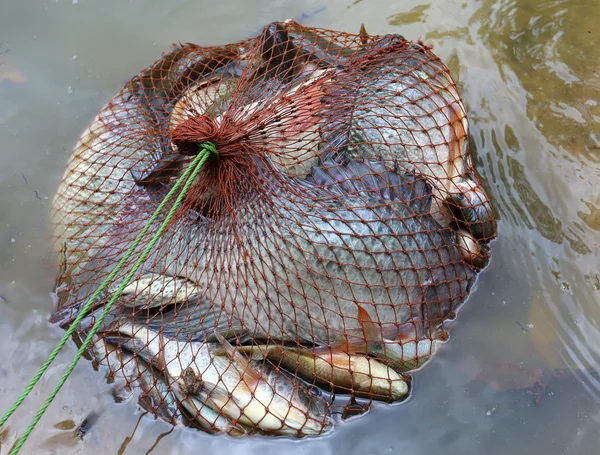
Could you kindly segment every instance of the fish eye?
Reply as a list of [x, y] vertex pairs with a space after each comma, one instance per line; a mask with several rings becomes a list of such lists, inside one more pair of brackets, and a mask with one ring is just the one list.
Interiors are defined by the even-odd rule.
[[308, 391], [310, 395], [319, 397], [322, 395], [321, 390], [317, 387], [315, 386], [313, 386], [308, 388]]

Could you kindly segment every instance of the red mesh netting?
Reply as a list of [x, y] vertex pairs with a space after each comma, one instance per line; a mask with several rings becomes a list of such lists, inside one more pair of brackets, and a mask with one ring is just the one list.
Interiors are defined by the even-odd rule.
[[[466, 298], [477, 272], [488, 260], [487, 242], [497, 233], [493, 210], [470, 159], [466, 111], [447, 69], [425, 44], [407, 41], [399, 35], [373, 36], [310, 28], [287, 22], [269, 24], [257, 38], [221, 47], [178, 46], [128, 82], [94, 119], [75, 147], [54, 202], [55, 233], [62, 264], [57, 286], [61, 304], [52, 320], [66, 327], [120, 260], [171, 187], [207, 140], [215, 144], [219, 155], [210, 155], [173, 220], [104, 322], [90, 353], [108, 374], [139, 395], [141, 405], [169, 421], [232, 434], [254, 433], [313, 435], [329, 430], [340, 413], [343, 417], [365, 410], [372, 401], [400, 401], [410, 393], [410, 371], [420, 367], [447, 336], [444, 324]], [[80, 325], [78, 335], [85, 336], [148, 242], [146, 237]], [[167, 215], [164, 211], [150, 230], [151, 235]]]

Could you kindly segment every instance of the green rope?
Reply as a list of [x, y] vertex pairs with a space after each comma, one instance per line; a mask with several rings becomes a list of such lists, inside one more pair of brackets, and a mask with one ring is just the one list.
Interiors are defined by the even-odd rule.
[[93, 303], [110, 283], [131, 257], [146, 233], [184, 181], [184, 186], [163, 223], [144, 250], [128, 275], [107, 304], [69, 366], [48, 398], [44, 403], [9, 455], [16, 455], [34, 428], [70, 375], [81, 357], [91, 343], [92, 339], [110, 310], [124, 289], [129, 283], [148, 256], [158, 240], [163, 234], [192, 183], [210, 154], [219, 155], [213, 143], [207, 142], [199, 145], [200, 152], [165, 197], [116, 267], [90, 298], [77, 317], [73, 322], [56, 347], [17, 400], [0, 420], [0, 428], [21, 404], [31, 391], [75, 330]]

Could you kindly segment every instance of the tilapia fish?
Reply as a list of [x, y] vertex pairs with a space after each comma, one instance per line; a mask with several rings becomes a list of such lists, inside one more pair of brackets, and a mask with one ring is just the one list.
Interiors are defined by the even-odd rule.
[[[218, 343], [196, 342], [184, 342], [168, 339], [144, 326], [125, 322], [118, 327], [119, 335], [131, 337], [123, 343], [126, 348], [139, 353], [150, 363], [156, 364], [169, 378], [168, 382], [185, 408], [204, 426], [212, 426], [229, 433], [241, 431], [242, 427], [231, 425], [230, 420], [249, 427], [278, 434], [297, 435], [311, 435], [323, 433], [332, 425], [324, 400], [310, 393], [286, 377], [273, 371], [264, 372], [257, 369], [221, 337]], [[215, 355], [213, 350], [224, 345], [227, 355]], [[115, 338], [109, 338], [114, 344]]]
[[[145, 263], [168, 276], [184, 277], [204, 292], [201, 297], [214, 306], [209, 311], [223, 312], [230, 318], [240, 321], [244, 330], [253, 337], [328, 346], [352, 329], [362, 329], [357, 316], [357, 305], [363, 306], [375, 323], [390, 326], [407, 323], [411, 330], [404, 330], [407, 342], [432, 335], [445, 318], [459, 306], [467, 294], [475, 273], [463, 262], [450, 230], [440, 227], [430, 214], [431, 190], [427, 183], [411, 174], [389, 171], [379, 162], [352, 162], [343, 166], [330, 162], [314, 170], [310, 180], [297, 181], [269, 168], [255, 176], [252, 186], [264, 185], [264, 190], [239, 199], [234, 211], [226, 217], [211, 218], [190, 210], [165, 232]], [[146, 197], [129, 201], [135, 208], [110, 236], [112, 245], [106, 267], [117, 261], [156, 208], [157, 202]]]
[[[316, 166], [310, 166], [303, 180], [284, 170], [289, 165], [257, 151], [240, 156], [236, 165], [217, 159], [207, 167], [229, 176], [225, 195], [222, 188], [204, 206], [190, 207], [165, 233], [141, 268], [145, 271], [185, 279], [202, 292], [197, 295], [234, 319], [253, 337], [326, 345], [360, 326], [356, 306], [363, 306], [377, 326], [407, 324], [413, 328], [406, 341], [430, 337], [465, 298], [475, 273], [465, 265], [451, 230], [432, 217], [432, 187], [411, 172], [398, 168], [397, 150], [383, 147], [382, 154], [362, 150], [351, 137], [355, 128], [344, 128], [345, 115], [369, 135], [386, 129], [366, 125], [368, 112], [379, 122], [373, 103], [359, 101], [325, 112], [343, 119], [342, 125], [320, 124], [325, 149]], [[150, 187], [145, 181], [166, 169], [171, 151], [165, 152], [154, 139], [165, 137], [169, 113], [183, 94], [181, 79], [186, 75], [187, 89], [193, 86], [192, 72], [198, 81], [215, 68], [228, 65], [241, 52], [234, 45], [212, 57], [204, 53], [170, 54], [146, 73], [168, 79], [154, 88], [147, 78], [127, 87], [106, 106], [79, 141], [53, 205], [58, 240], [67, 242], [68, 262], [76, 268], [91, 257], [100, 258], [98, 268], [90, 271], [98, 280], [78, 282], [93, 289], [123, 255], [168, 190], [168, 179]], [[379, 67], [368, 68], [370, 59], [363, 59], [354, 75], [367, 81], [366, 85], [347, 76], [350, 67], [321, 68], [320, 76], [296, 85], [296, 93], [320, 93], [324, 85], [332, 95], [344, 90], [363, 95], [368, 102], [381, 87]], [[402, 105], [406, 100], [420, 105], [421, 100], [404, 95], [393, 109], [407, 118], [407, 131], [387, 125], [392, 133], [410, 135], [410, 128], [421, 128]], [[377, 57], [389, 55], [388, 40], [363, 42], [361, 53]], [[414, 147], [429, 151], [431, 162], [439, 163], [437, 148], [420, 138]], [[250, 118], [256, 109], [234, 104], [233, 108]], [[126, 272], [145, 245], [144, 241], [127, 265]], [[415, 81], [428, 85], [430, 81], [417, 72]], [[363, 157], [381, 154], [383, 159], [380, 163]], [[153, 234], [164, 217], [164, 213], [150, 230]], [[264, 48], [252, 59], [264, 60]], [[450, 87], [443, 96], [456, 99]], [[428, 176], [435, 175], [424, 166], [420, 171]], [[407, 154], [414, 142], [403, 142]], [[434, 131], [440, 126], [430, 116]], [[441, 190], [433, 184], [434, 197]], [[285, 72], [274, 75], [285, 80]], [[167, 109], [159, 108], [167, 98]]]
[[452, 210], [459, 212], [461, 223], [478, 239], [490, 239], [496, 235], [496, 225], [490, 200], [476, 176], [469, 152], [469, 129], [466, 110], [448, 71], [436, 56], [420, 43], [407, 43], [400, 35], [388, 35], [375, 42], [370, 61], [360, 65], [348, 65], [337, 72], [336, 77], [345, 79], [344, 96], [355, 100], [347, 103], [344, 116], [336, 112], [335, 127], [329, 131], [324, 141], [334, 145], [324, 152], [342, 161], [348, 158], [382, 158], [388, 167], [401, 166], [406, 169], [415, 169], [429, 177], [435, 197], [433, 212], [439, 213], [438, 220], [443, 225], [449, 225]]
[[100, 111], [78, 140], [53, 201], [52, 218], [57, 247], [62, 250], [66, 245], [68, 273], [77, 274], [79, 265], [104, 247], [107, 239], [105, 235], [121, 217], [123, 204], [136, 184], [150, 185], [155, 181], [162, 182], [179, 171], [185, 158], [174, 150], [170, 141], [169, 122], [171, 113], [180, 97], [198, 81], [214, 74], [230, 74], [231, 64], [244, 49], [239, 45], [233, 44], [225, 47], [206, 48], [190, 45], [178, 47], [128, 82]]

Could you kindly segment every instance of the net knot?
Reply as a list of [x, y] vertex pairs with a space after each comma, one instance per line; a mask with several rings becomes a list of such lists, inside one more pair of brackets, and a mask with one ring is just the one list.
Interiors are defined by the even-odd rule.
[[[206, 143], [217, 144], [222, 143], [220, 129], [216, 122], [211, 118], [205, 115], [199, 115], [190, 118], [178, 125], [172, 133], [172, 141], [177, 147], [180, 153], [187, 156], [197, 155], [205, 146]], [[207, 148], [213, 154], [218, 155], [217, 149], [215, 146]]]

